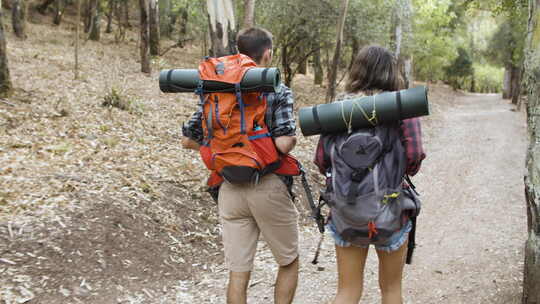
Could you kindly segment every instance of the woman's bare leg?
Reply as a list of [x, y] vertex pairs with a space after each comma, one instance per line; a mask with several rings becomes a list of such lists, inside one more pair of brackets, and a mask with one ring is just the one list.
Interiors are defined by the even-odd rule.
[[390, 252], [381, 251], [377, 250], [379, 261], [379, 283], [382, 296], [382, 304], [403, 304], [402, 293], [402, 279], [403, 271], [407, 249], [407, 241], [405, 244], [396, 251]]
[[363, 278], [366, 259], [368, 254], [368, 248], [350, 247], [342, 247], [336, 246], [336, 252], [338, 268], [338, 289], [337, 294], [332, 304], [356, 304], [359, 302], [362, 295], [363, 287]]

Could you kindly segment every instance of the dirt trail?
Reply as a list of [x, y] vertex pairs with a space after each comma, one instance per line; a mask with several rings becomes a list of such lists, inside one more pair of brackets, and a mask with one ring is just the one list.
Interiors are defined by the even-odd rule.
[[[513, 107], [496, 95], [477, 95], [469, 94], [456, 99], [450, 107], [438, 115], [437, 121], [432, 124], [435, 128], [425, 130], [425, 144], [428, 156], [421, 173], [413, 179], [422, 193], [423, 211], [418, 221], [417, 244], [413, 265], [406, 266], [405, 289], [406, 303], [520, 303], [521, 297], [523, 246], [526, 236], [526, 221], [522, 183], [526, 143], [525, 114], [513, 111]], [[327, 235], [324, 245], [319, 269], [309, 263], [319, 236], [311, 226], [302, 232], [302, 254], [301, 277], [295, 303], [324, 303], [331, 299], [336, 289], [336, 275], [332, 240]], [[265, 245], [260, 245], [250, 291], [250, 303], [271, 303], [275, 273], [272, 256]], [[196, 303], [224, 303], [225, 270], [221, 269], [205, 275], [203, 280], [186, 287], [184, 297], [194, 299]], [[376, 303], [380, 301], [377, 283], [376, 255], [371, 251], [366, 272], [365, 293], [362, 303]]]

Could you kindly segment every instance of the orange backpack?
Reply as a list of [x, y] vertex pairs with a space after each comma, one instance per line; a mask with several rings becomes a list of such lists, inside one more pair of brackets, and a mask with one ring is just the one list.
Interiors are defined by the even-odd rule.
[[201, 156], [211, 174], [208, 184], [211, 188], [220, 184], [224, 179], [231, 183], [258, 183], [259, 179], [266, 174], [273, 172], [283, 175], [300, 175], [299, 163], [289, 155], [283, 156], [278, 153], [265, 120], [267, 105], [266, 96], [260, 92], [241, 93], [240, 83], [247, 70], [256, 66], [255, 62], [246, 55], [239, 54], [217, 58], [208, 58], [199, 65], [199, 74], [201, 81], [216, 81], [234, 84], [236, 88], [235, 92], [221, 92], [203, 93], [201, 87], [198, 92], [200, 97], [203, 110], [202, 122], [204, 134], [204, 142], [200, 149]]

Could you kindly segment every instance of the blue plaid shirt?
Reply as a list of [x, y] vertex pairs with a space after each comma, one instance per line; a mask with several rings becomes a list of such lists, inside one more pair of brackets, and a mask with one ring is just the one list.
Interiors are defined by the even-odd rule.
[[[282, 136], [294, 136], [296, 132], [296, 125], [293, 110], [294, 104], [294, 100], [292, 92], [288, 87], [281, 83], [281, 89], [279, 93], [269, 93], [267, 96], [267, 102], [272, 105], [267, 110], [265, 119], [271, 123], [268, 127], [273, 138], [276, 138]], [[199, 108], [184, 125], [182, 129], [183, 136], [190, 138], [200, 144], [203, 142], [204, 136], [202, 125], [202, 107]]]

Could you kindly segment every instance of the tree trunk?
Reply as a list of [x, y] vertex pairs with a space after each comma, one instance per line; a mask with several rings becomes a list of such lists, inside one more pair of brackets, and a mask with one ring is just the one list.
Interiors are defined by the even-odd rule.
[[150, 39], [149, 16], [149, 0], [139, 0], [140, 10], [140, 45], [141, 67], [141, 72], [151, 74], [150, 57]]
[[512, 66], [510, 76], [510, 97], [512, 101], [512, 104], [517, 104], [520, 95], [521, 85], [521, 71], [520, 67]]
[[11, 82], [9, 69], [8, 64], [6, 41], [4, 32], [3, 21], [3, 13], [0, 9], [0, 97], [4, 98], [10, 96], [12, 91], [12, 86]]
[[510, 79], [511, 69], [511, 65], [507, 64], [508, 65], [505, 65], [504, 77], [503, 84], [503, 91], [502, 95], [503, 99], [509, 99], [510, 97], [510, 91], [511, 83]]
[[46, 11], [49, 6], [50, 5], [56, 0], [44, 0], [44, 2], [40, 5], [37, 8], [38, 12], [44, 15], [46, 14]]
[[65, 0], [56, 0], [55, 3], [55, 13], [54, 17], [53, 22], [55, 25], [60, 25], [62, 19], [65, 6]]
[[403, 88], [405, 89], [409, 88], [413, 81], [412, 76], [412, 49], [413, 37], [411, 21], [412, 13], [412, 5], [411, 0], [396, 0], [395, 25], [394, 33], [395, 41], [395, 52], [402, 80], [403, 80]]
[[342, 3], [341, 11], [337, 26], [337, 38], [333, 61], [331, 69], [329, 74], [328, 81], [328, 88], [326, 98], [326, 102], [331, 102], [334, 100], [336, 92], [336, 81], [339, 62], [343, 37], [343, 31], [347, 14], [349, 0], [343, 0]]
[[75, 47], [74, 58], [75, 56], [74, 77], [76, 79], [78, 79], [79, 73], [79, 67], [78, 63], [79, 55], [79, 42], [80, 32], [81, 12], [81, 4], [82, 0], [76, 0], [77, 2], [77, 13], [76, 26]]
[[26, 32], [26, 0], [13, 0], [12, 7], [12, 24], [15, 35], [19, 38], [23, 39], [27, 39]]
[[127, 0], [123, 0], [122, 3], [122, 9], [124, 22], [124, 26], [127, 28], [131, 28], [129, 12], [129, 1]]
[[255, 0], [244, 0], [244, 6], [245, 12], [244, 10], [243, 28], [249, 28], [254, 26], [254, 18]]
[[314, 80], [314, 84], [317, 85], [322, 85], [324, 77], [324, 71], [322, 67], [321, 56], [320, 41], [318, 46], [317, 44], [317, 48], [313, 55], [313, 62]]
[[112, 33], [112, 23], [115, 10], [116, 10], [115, 7], [117, 5], [117, 1], [115, 0], [109, 0], [108, 3], [108, 8], [106, 16], [107, 18], [107, 24], [106, 28], [105, 33]]
[[207, 0], [207, 10], [209, 18], [209, 25], [212, 48], [212, 56], [217, 57], [228, 55], [236, 53], [235, 38], [235, 21], [232, 0]]
[[89, 38], [90, 40], [99, 41], [100, 39], [100, 30], [101, 12], [99, 4], [99, 0], [92, 0], [91, 21], [90, 31]]
[[158, 2], [159, 8], [160, 36], [163, 37], [171, 38], [171, 0], [161, 0]]
[[84, 3], [84, 32], [87, 33], [89, 32], [92, 24], [92, 6], [93, 0], [86, 0]]
[[284, 82], [286, 86], [290, 87], [292, 83], [292, 74], [293, 74], [289, 58], [287, 45], [284, 44], [282, 47], [281, 57], [282, 61], [282, 66], [284, 70]]
[[348, 67], [348, 69], [349, 71], [353, 64], [355, 59], [358, 54], [360, 47], [359, 39], [358, 39], [356, 35], [352, 35], [352, 37], [350, 37], [351, 43], [351, 58]]
[[181, 39], [185, 38], [187, 34], [188, 30], [189, 8], [189, 2], [184, 9], [183, 8], [181, 12], [180, 29], [180, 35]]
[[1, 7], [7, 10], [11, 10], [12, 8], [12, 4], [10, 0], [2, 0], [1, 3], [0, 7]]
[[[297, 69], [297, 73], [304, 75], [308, 74], [307, 73], [308, 64], [308, 60], [306, 57], [306, 59], [299, 62], [298, 65]], [[304, 54], [309, 53], [305, 51], [306, 47], [304, 46], [305, 47], [301, 49], [302, 54]]]
[[540, 161], [540, 116], [538, 115], [540, 108], [540, 0], [529, 0], [530, 15], [528, 29], [527, 48], [524, 65], [525, 70], [524, 74], [524, 78], [528, 93], [528, 131], [530, 139], [526, 162], [529, 173], [525, 176], [525, 186], [528, 221], [528, 239], [525, 245], [525, 253], [523, 293], [522, 304], [536, 304], [540, 303], [540, 261], [540, 195]]
[[159, 9], [158, 5], [157, 0], [149, 0], [149, 21], [150, 43], [150, 54], [153, 56], [159, 56], [160, 52], [160, 47], [159, 14]]

